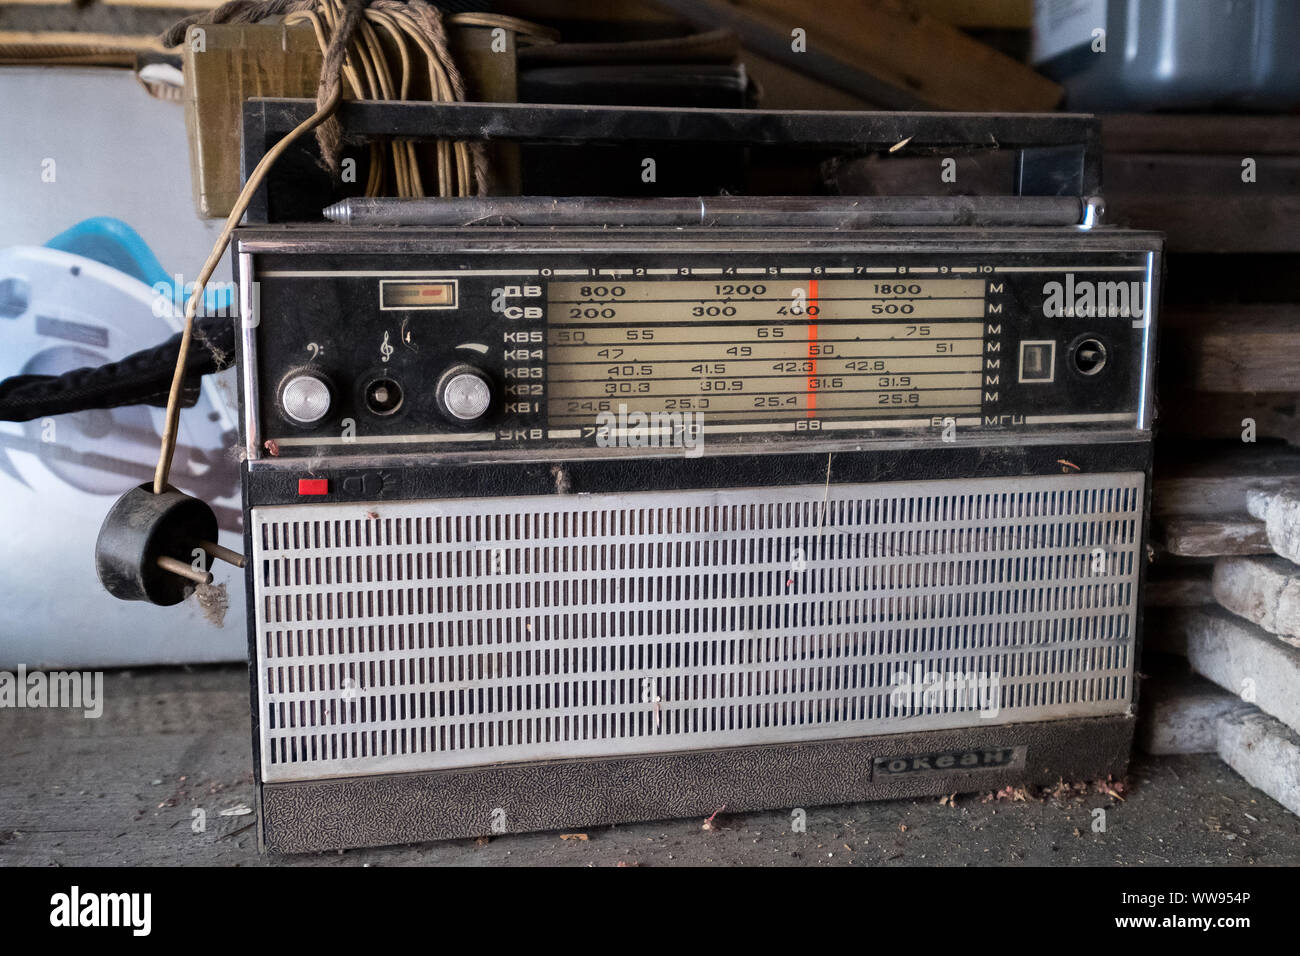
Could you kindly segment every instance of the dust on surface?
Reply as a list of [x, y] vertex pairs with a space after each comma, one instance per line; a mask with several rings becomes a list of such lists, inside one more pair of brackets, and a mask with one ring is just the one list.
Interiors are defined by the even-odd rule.
[[200, 584], [195, 587], [194, 596], [200, 610], [208, 621], [216, 627], [222, 627], [229, 605], [229, 599], [226, 583], [220, 582], [212, 584]]

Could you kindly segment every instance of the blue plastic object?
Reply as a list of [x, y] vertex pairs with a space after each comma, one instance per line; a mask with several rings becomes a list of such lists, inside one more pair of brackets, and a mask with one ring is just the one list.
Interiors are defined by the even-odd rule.
[[[127, 222], [111, 217], [94, 217], [80, 222], [49, 240], [45, 247], [78, 255], [117, 270], [151, 286], [162, 284], [173, 286], [176, 280], [162, 265], [142, 237]], [[205, 290], [204, 307], [209, 311], [229, 309], [232, 296], [230, 289]]]

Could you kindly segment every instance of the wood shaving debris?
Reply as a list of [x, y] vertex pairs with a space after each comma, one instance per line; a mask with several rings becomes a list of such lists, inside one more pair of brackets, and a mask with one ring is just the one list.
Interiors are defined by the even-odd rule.
[[560, 840], [575, 840], [585, 842], [589, 841], [589, 835], [585, 833], [569, 833], [569, 834], [560, 834]]
[[1110, 796], [1125, 803], [1125, 799], [1121, 794], [1126, 790], [1126, 786], [1122, 781], [1118, 782], [1114, 781], [1108, 776], [1105, 781], [1099, 780], [1095, 782], [1095, 788], [1097, 792]]
[[1079, 803], [1090, 793], [1102, 794], [1123, 801], [1128, 788], [1124, 781], [1109, 778], [1088, 782], [1071, 782], [1060, 779], [1055, 785], [1036, 787], [1019, 787], [1007, 786], [996, 792], [987, 792], [981, 796], [981, 803], [986, 804], [995, 801], [1027, 802], [1031, 800], [1039, 802], [1050, 799], [1060, 802], [1071, 800]]

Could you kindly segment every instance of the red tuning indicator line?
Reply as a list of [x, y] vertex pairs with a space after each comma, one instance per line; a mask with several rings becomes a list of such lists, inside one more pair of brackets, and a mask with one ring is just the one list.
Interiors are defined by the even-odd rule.
[[816, 417], [816, 393], [814, 387], [814, 378], [817, 373], [817, 354], [816, 349], [818, 334], [818, 327], [816, 319], [816, 314], [818, 310], [818, 279], [810, 279], [808, 285], [807, 309], [809, 318], [808, 329], [808, 355], [811, 366], [806, 392], [806, 417], [811, 418]]

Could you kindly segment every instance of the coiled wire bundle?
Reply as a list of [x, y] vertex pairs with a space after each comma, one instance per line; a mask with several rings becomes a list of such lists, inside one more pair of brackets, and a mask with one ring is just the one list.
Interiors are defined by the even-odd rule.
[[[207, 23], [254, 23], [282, 15], [285, 26], [310, 24], [324, 59], [316, 99], [321, 107], [342, 78], [348, 97], [359, 100], [416, 100], [437, 102], [464, 101], [467, 87], [451, 53], [447, 27], [483, 27], [512, 33], [520, 43], [555, 42], [559, 35], [553, 30], [513, 17], [484, 13], [446, 14], [422, 0], [233, 0], [218, 8], [180, 20], [161, 39], [171, 47], [183, 41], [191, 28]], [[476, 143], [371, 142], [365, 195], [406, 197], [487, 195], [491, 178], [485, 151]], [[339, 124], [329, 119], [316, 128], [323, 163], [334, 175], [340, 172], [342, 145]]]
[[[426, 3], [397, 0], [374, 0], [366, 7], [343, 65], [343, 73], [354, 99], [387, 100], [425, 99], [436, 102], [465, 100], [465, 85], [451, 55], [443, 19], [436, 9]], [[428, 195], [421, 170], [420, 145], [409, 141], [370, 143], [371, 160], [365, 196], [418, 197]], [[435, 152], [431, 163], [436, 172], [437, 196], [486, 195], [488, 180], [486, 154], [474, 143], [438, 141], [427, 147]], [[323, 55], [344, 16], [344, 0], [322, 0], [315, 9], [293, 11], [284, 18], [287, 25], [310, 22]], [[514, 18], [497, 15], [467, 13], [446, 17], [448, 25], [499, 28], [531, 40], [555, 40], [553, 32]], [[387, 182], [386, 171], [391, 169], [392, 180]]]

